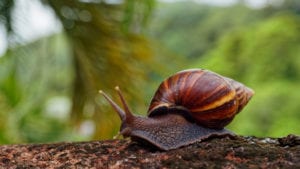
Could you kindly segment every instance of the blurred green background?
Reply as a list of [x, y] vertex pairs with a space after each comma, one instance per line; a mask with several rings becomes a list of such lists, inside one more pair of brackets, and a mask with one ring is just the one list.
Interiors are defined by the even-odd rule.
[[228, 127], [237, 133], [243, 135], [278, 137], [290, 134], [300, 134], [300, 0], [277, 0], [195, 1], [111, 0], [1, 0], [0, 6], [0, 144], [93, 140], [110, 139], [119, 131], [120, 120], [108, 104], [97, 92], [100, 88], [117, 100], [114, 86], [119, 85], [134, 112], [145, 115], [152, 96], [161, 81], [168, 76], [180, 70], [190, 68], [205, 68], [239, 81], [254, 89], [256, 94], [245, 108]]

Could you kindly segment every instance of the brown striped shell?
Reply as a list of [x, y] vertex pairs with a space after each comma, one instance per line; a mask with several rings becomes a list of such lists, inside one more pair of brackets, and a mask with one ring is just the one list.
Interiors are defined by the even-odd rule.
[[190, 117], [198, 124], [205, 127], [216, 129], [221, 129], [229, 123], [230, 123], [236, 114], [240, 112], [250, 99], [254, 93], [253, 90], [240, 83], [207, 70], [201, 69], [191, 69], [187, 70], [181, 71], [168, 78], [161, 83], [150, 104], [148, 111], [148, 116], [150, 117], [167, 112], [178, 112], [187, 114]]

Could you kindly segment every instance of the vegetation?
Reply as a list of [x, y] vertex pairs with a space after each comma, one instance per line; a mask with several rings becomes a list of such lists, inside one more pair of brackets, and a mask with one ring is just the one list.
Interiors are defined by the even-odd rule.
[[300, 3], [295, 0], [286, 0], [281, 4], [276, 6], [268, 5], [261, 9], [253, 9], [240, 2], [230, 7], [217, 7], [189, 2], [167, 3], [155, 3], [151, 0], [143, 1], [127, 0], [120, 4], [112, 4], [105, 1], [95, 2], [42, 0], [43, 5], [52, 10], [63, 26], [63, 32], [30, 43], [19, 40], [14, 27], [13, 9], [17, 1], [5, 0], [0, 2], [0, 22], [4, 24], [8, 33], [9, 49], [0, 59], [0, 143], [67, 141], [90, 139], [108, 139], [117, 133], [119, 120], [105, 101], [97, 92], [100, 88], [115, 97], [114, 86], [119, 85], [124, 92], [134, 112], [145, 114], [152, 95], [161, 81], [167, 76], [179, 70], [193, 67], [206, 68], [245, 83], [257, 92], [243, 112], [238, 115], [229, 128], [242, 135], [271, 136], [282, 136], [290, 133], [299, 134], [300, 111], [300, 93], [297, 89], [300, 84], [300, 17]]
[[[88, 3], [77, 1], [41, 1], [53, 11], [62, 24], [64, 29], [63, 35], [57, 35], [58, 41], [64, 44], [53, 42], [46, 37], [46, 45], [38, 41], [29, 46], [16, 48], [11, 48], [1, 59], [4, 65], [8, 64], [5, 72], [1, 77], [2, 86], [1, 98], [3, 98], [2, 120], [4, 121], [3, 128], [3, 142], [16, 142], [49, 141], [67, 139], [74, 140], [80, 131], [94, 133], [93, 137], [98, 139], [109, 138], [117, 131], [117, 116], [108, 111], [109, 106], [104, 106], [98, 95], [98, 90], [102, 89], [112, 93], [114, 86], [120, 84], [125, 92], [130, 94], [129, 100], [139, 100], [134, 105], [142, 105], [143, 91], [135, 92], [136, 86], [143, 86], [146, 75], [152, 71], [151, 66], [146, 70], [141, 69], [147, 65], [156, 65], [152, 56], [151, 47], [140, 32], [145, 24], [154, 2], [150, 0], [141, 2], [129, 0], [121, 4], [109, 4], [104, 2], [94, 3]], [[58, 97], [65, 99], [72, 104], [66, 104], [60, 100], [57, 104], [49, 105], [52, 109], [61, 104], [66, 107], [64, 111], [69, 111], [71, 118], [63, 119], [61, 126], [51, 121], [51, 118], [47, 117], [47, 103]], [[14, 1], [2, 1], [1, 10], [10, 38], [16, 37], [16, 33], [13, 29], [12, 10], [5, 10], [13, 8]], [[55, 109], [54, 118], [60, 117], [60, 112]], [[86, 123], [91, 131], [84, 130]], [[31, 64], [24, 62], [28, 58]], [[139, 19], [135, 16], [139, 13]], [[9, 44], [13, 47], [17, 44]], [[39, 92], [36, 87], [41, 88]], [[60, 120], [55, 118], [55, 122]], [[39, 78], [43, 79], [42, 83]]]
[[[299, 2], [287, 0], [280, 6], [267, 6], [261, 9], [251, 9], [240, 3], [226, 8], [199, 5], [191, 3], [177, 3], [165, 6], [160, 15], [155, 22], [162, 22], [161, 24], [155, 23], [151, 30], [152, 35], [156, 38], [160, 39], [170, 50], [175, 51], [188, 59], [190, 64], [185, 67], [190, 68], [204, 68], [209, 69], [242, 82], [254, 89], [256, 93], [246, 108], [238, 115], [229, 128], [238, 133], [244, 135], [271, 136], [275, 137], [282, 136], [292, 133], [299, 134], [300, 128], [297, 124], [300, 124], [300, 117], [298, 99], [299, 101], [300, 94], [297, 89], [300, 84], [300, 72], [299, 68], [300, 46], [300, 34]], [[173, 31], [170, 27], [175, 27]], [[234, 17], [238, 14], [239, 17]]]
[[195, 66], [200, 65], [205, 68], [211, 69], [243, 82], [251, 86], [256, 92], [253, 99], [244, 111], [237, 118], [231, 126], [234, 130], [244, 134], [252, 133], [259, 136], [282, 136], [291, 133], [299, 133], [300, 129], [299, 125], [300, 121], [299, 105], [296, 101], [300, 99], [300, 94], [297, 89], [300, 84], [300, 61], [298, 57], [300, 56], [300, 18], [286, 13], [264, 21], [252, 27], [241, 30], [237, 32], [231, 33], [222, 38], [217, 48], [212, 50], [203, 58], [199, 59]]

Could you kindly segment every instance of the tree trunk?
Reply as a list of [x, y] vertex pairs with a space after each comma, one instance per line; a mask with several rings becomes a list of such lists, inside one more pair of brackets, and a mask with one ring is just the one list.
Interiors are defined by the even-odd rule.
[[0, 168], [114, 168], [202, 168], [300, 168], [300, 136], [290, 135], [286, 137], [277, 139], [235, 136], [235, 137], [212, 138], [181, 148], [169, 151], [161, 151], [149, 145], [144, 145], [128, 140], [115, 140], [67, 143], [43, 144], [13, 145], [6, 145], [0, 146]]

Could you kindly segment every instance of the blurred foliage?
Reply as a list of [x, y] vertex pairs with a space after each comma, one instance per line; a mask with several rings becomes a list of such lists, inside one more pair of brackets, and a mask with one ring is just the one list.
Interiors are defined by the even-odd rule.
[[293, 0], [285, 0], [281, 4], [273, 5], [271, 0], [265, 8], [257, 9], [249, 8], [241, 1], [237, 4], [227, 7], [220, 7], [181, 2], [170, 4], [164, 4], [158, 9], [154, 23], [150, 27], [151, 35], [165, 43], [167, 48], [187, 57], [190, 63], [186, 68], [192, 68], [197, 67], [209, 69], [242, 82], [254, 89], [256, 93], [246, 108], [238, 115], [229, 128], [240, 134], [262, 136], [272, 136], [276, 137], [286, 135], [290, 133], [299, 134], [300, 113], [299, 112], [300, 108], [298, 102], [300, 95], [296, 87], [300, 85], [300, 51], [300, 25], [299, 18], [300, 10], [300, 5], [299, 1]]
[[[7, 29], [8, 34], [7, 38], [9, 49], [0, 59], [1, 68], [0, 81], [1, 118], [0, 133], [0, 142], [5, 143], [32, 142], [42, 142], [66, 140], [99, 139], [108, 139], [117, 133], [120, 120], [107, 102], [97, 93], [100, 88], [115, 97], [114, 87], [118, 84], [125, 94], [128, 101], [135, 112], [145, 112], [150, 101], [150, 93], [154, 93], [154, 86], [164, 76], [179, 68], [177, 63], [182, 62], [174, 57], [161, 57], [169, 53], [153, 43], [142, 34], [151, 15], [151, 11], [155, 4], [153, 0], [140, 1], [128, 0], [121, 3], [112, 4], [105, 1], [94, 1], [90, 2], [66, 0], [67, 1], [43, 0], [42, 3], [53, 11], [63, 26], [64, 33], [44, 38], [35, 42], [23, 45], [22, 39], [18, 39], [18, 33], [13, 29]], [[1, 10], [2, 22], [8, 28], [14, 28], [14, 21], [19, 18], [13, 16], [13, 11]], [[1, 9], [14, 8], [15, 1], [3, 1]], [[154, 82], [150, 85], [146, 84], [149, 80]], [[169, 65], [162, 64], [168, 61]], [[10, 39], [15, 39], [13, 44]]]
[[[192, 3], [180, 2], [182, 3], [164, 4], [159, 8], [154, 17], [153, 22], [149, 27], [152, 36], [161, 40], [164, 45], [171, 50], [173, 50], [182, 56], [191, 59], [197, 58], [205, 54], [210, 49], [214, 47], [219, 37], [229, 31], [244, 25], [252, 24], [258, 20], [264, 19], [266, 16], [262, 13], [256, 12], [256, 10], [249, 8], [242, 4], [238, 4], [227, 8], [222, 8], [206, 5], [200, 5], [196, 3]], [[239, 17], [235, 17], [238, 13]]]
[[[31, 142], [44, 142], [62, 140], [66, 140], [70, 135], [68, 132], [68, 123], [66, 123], [66, 117], [59, 118], [49, 110], [46, 109], [50, 106], [49, 101], [53, 99], [53, 96], [59, 97], [66, 99], [65, 97], [70, 95], [70, 91], [67, 87], [71, 85], [72, 76], [71, 65], [71, 60], [64, 56], [70, 53], [65, 37], [60, 35], [39, 40], [24, 47], [17, 47], [12, 50], [8, 50], [6, 54], [0, 58], [0, 111], [0, 143]], [[59, 73], [64, 71], [64, 74]]]
[[147, 107], [154, 92], [159, 84], [164, 78], [181, 69], [195, 67], [206, 68], [245, 83], [257, 92], [243, 112], [238, 115], [229, 128], [240, 134], [263, 136], [282, 136], [290, 133], [299, 134], [299, 106], [300, 94], [297, 89], [300, 82], [300, 28], [299, 23], [300, 5], [298, 0], [285, 0], [279, 5], [272, 5], [272, 1], [267, 1], [271, 4], [261, 9], [250, 8], [241, 1], [233, 6], [225, 7], [211, 6], [192, 2], [156, 3], [152, 0], [127, 0], [114, 4], [104, 0], [89, 1], [59, 0], [42, 0], [38, 1], [51, 9], [63, 26], [63, 32], [43, 38], [31, 43], [13, 40], [18, 37], [14, 29], [14, 22], [17, 18], [12, 14], [16, 0], [2, 0], [0, 4], [0, 23], [4, 24], [8, 33], [7, 38], [9, 49], [0, 59], [0, 143], [67, 141], [90, 139], [108, 139], [117, 133], [120, 121], [109, 105], [97, 92], [100, 88], [117, 100], [114, 86], [119, 85], [135, 113], [146, 114]]
[[[114, 93], [113, 89], [115, 85], [119, 85], [126, 93], [130, 93], [135, 100], [142, 100], [143, 92], [134, 92], [138, 87], [144, 81], [143, 77], [152, 70], [149, 66], [149, 70], [144, 70], [143, 67], [152, 63], [152, 54], [151, 49], [146, 39], [132, 31], [123, 33], [121, 27], [125, 28], [122, 17], [118, 16], [126, 9], [126, 25], [128, 28], [132, 24], [136, 25], [135, 21], [128, 19], [128, 13], [132, 13], [134, 9], [128, 11], [128, 5], [132, 8], [134, 1], [127, 2], [125, 9], [121, 6], [102, 3], [96, 4], [83, 3], [74, 1], [48, 1], [62, 22], [71, 43], [74, 54], [73, 61], [75, 68], [75, 77], [72, 100], [72, 107], [71, 112], [72, 120], [76, 127], [80, 127], [82, 120], [91, 118], [96, 119], [96, 132], [95, 139], [112, 138], [112, 133], [116, 133], [115, 125], [119, 120], [116, 115], [103, 106], [100, 107], [97, 103], [99, 100], [97, 90], [102, 89]], [[143, 102], [136, 102], [135, 105], [141, 105]], [[128, 100], [133, 100], [129, 96]]]
[[[160, 56], [154, 57], [155, 53], [148, 41], [141, 33], [148, 19], [154, 4], [153, 0], [141, 1], [128, 0], [121, 4], [110, 4], [103, 1], [96, 2], [62, 1], [49, 0], [42, 3], [52, 9], [62, 23], [65, 31], [64, 41], [62, 45], [45, 37], [46, 45], [39, 41], [25, 47], [13, 48], [6, 53], [1, 59], [2, 64], [7, 66], [1, 68], [4, 70], [1, 76], [1, 99], [5, 100], [1, 113], [3, 123], [0, 134], [3, 138], [2, 142], [22, 142], [45, 141], [68, 139], [77, 139], [76, 133], [81, 132], [83, 124], [90, 124], [86, 130], [93, 132], [94, 124], [95, 128], [93, 137], [97, 139], [112, 138], [118, 129], [116, 124], [120, 121], [116, 115], [102, 98], [99, 98], [98, 90], [102, 89], [110, 93], [114, 93], [113, 89], [115, 85], [119, 85], [129, 97], [127, 98], [137, 110], [145, 105], [144, 96], [147, 91], [143, 90], [143, 85], [146, 84], [148, 74], [157, 75], [159, 71], [167, 70], [167, 67], [162, 66]], [[71, 114], [71, 123], [67, 123], [66, 119], [60, 122], [56, 117], [52, 120], [47, 115], [47, 103], [58, 97], [71, 98], [72, 106], [68, 109], [68, 104], [63, 105]], [[12, 18], [13, 14], [9, 12], [0, 14], [6, 18]], [[12, 22], [2, 22], [9, 27], [13, 27], [13, 19]], [[57, 58], [59, 63], [51, 62], [52, 58]], [[22, 57], [26, 57], [31, 64], [27, 64]], [[51, 105], [54, 109], [62, 103], [58, 101], [57, 105]], [[64, 49], [52, 49], [53, 45]], [[59, 85], [64, 92], [59, 92]], [[53, 116], [60, 116], [58, 111]], [[11, 31], [10, 39], [15, 32]], [[69, 63], [63, 63], [64, 58]], [[75, 126], [75, 133], [71, 126]], [[57, 79], [51, 76], [60, 76]], [[58, 135], [62, 133], [63, 139]], [[7, 6], [1, 6], [3, 10]], [[61, 34], [57, 38], [62, 39]], [[51, 93], [52, 89], [56, 93]], [[154, 69], [158, 70], [155, 74]]]
[[5, 24], [6, 29], [8, 32], [12, 31], [12, 12], [15, 2], [14, 0], [4, 0], [0, 1], [0, 21]]
[[221, 7], [213, 6], [191, 2], [187, 3], [186, 1], [174, 3], [163, 3], [159, 5], [154, 14], [152, 24], [149, 25], [149, 31], [152, 36], [162, 42], [169, 50], [174, 51], [178, 54], [188, 59], [193, 59], [198, 58], [206, 54], [206, 52], [214, 48], [217, 44], [220, 38], [221, 37], [229, 32], [234, 31], [243, 27], [251, 26], [280, 13], [283, 13], [287, 11], [291, 12], [297, 15], [300, 13], [299, 6], [299, 2], [296, 0], [284, 0], [280, 6], [273, 6], [271, 0], [269, 5], [261, 9], [256, 9], [250, 8], [243, 3], [243, 1], [228, 7]]
[[300, 108], [298, 101], [300, 98], [300, 92], [296, 89], [300, 84], [300, 17], [289, 14], [283, 14], [264, 21], [254, 26], [245, 28], [228, 34], [221, 39], [217, 48], [212, 50], [204, 58], [200, 59], [196, 65], [200, 65], [205, 68], [211, 69], [250, 85], [256, 92], [253, 99], [244, 111], [239, 115], [232, 125], [233, 130], [245, 134], [250, 132], [256, 135], [262, 136], [266, 135], [277, 136], [282, 136], [291, 133], [295, 133], [299, 134], [300, 126], [295, 124], [300, 124]]

